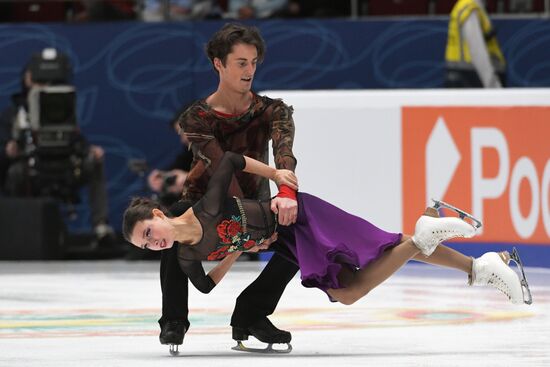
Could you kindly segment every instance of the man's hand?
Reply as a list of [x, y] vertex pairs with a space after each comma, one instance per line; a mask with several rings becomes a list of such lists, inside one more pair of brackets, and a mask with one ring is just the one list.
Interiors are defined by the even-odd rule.
[[8, 141], [5, 147], [5, 152], [8, 157], [14, 159], [12, 158], [16, 158], [19, 153], [19, 152], [16, 140], [11, 140], [9, 141]]
[[292, 199], [288, 198], [275, 197], [271, 202], [271, 210], [276, 214], [278, 214], [278, 220], [279, 224], [287, 226], [296, 222], [297, 217], [298, 209], [297, 201]]
[[160, 192], [162, 187], [163, 179], [162, 175], [162, 171], [155, 169], [151, 171], [151, 172], [148, 176], [147, 180], [149, 188], [153, 191], [156, 192]]
[[90, 148], [91, 153], [96, 160], [101, 160], [104, 156], [104, 150], [101, 146], [91, 145]]

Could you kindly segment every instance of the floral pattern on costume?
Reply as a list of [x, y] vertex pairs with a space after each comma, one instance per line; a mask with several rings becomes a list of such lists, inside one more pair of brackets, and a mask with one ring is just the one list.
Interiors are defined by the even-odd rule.
[[217, 227], [217, 233], [220, 240], [216, 249], [216, 250], [210, 253], [207, 258], [209, 260], [215, 260], [222, 259], [230, 253], [237, 251], [246, 251], [255, 246], [265, 241], [264, 237], [257, 242], [251, 239], [250, 238], [250, 234], [245, 232], [242, 225], [242, 217], [233, 215], [230, 219], [224, 219]]

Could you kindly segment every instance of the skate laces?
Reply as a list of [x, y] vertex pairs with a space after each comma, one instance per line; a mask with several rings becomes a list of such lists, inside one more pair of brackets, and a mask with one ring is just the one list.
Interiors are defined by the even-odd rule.
[[496, 274], [493, 271], [488, 278], [487, 280], [487, 284], [492, 286], [494, 287], [506, 295], [510, 301], [512, 299], [511, 292], [511, 291], [506, 282]]
[[[513, 301], [513, 291], [506, 280], [501, 277], [497, 271], [487, 269], [491, 268], [490, 261], [482, 259], [477, 270], [472, 272], [469, 276], [469, 285], [488, 285], [495, 288], [507, 296], [509, 300]], [[510, 255], [507, 251], [504, 251], [496, 253], [504, 266], [509, 270], [509, 263], [511, 259]]]
[[[431, 234], [431, 242], [437, 242], [437, 243], [453, 238], [462, 237], [466, 237], [467, 233], [464, 229], [459, 227], [459, 222], [444, 222], [440, 225], [435, 221], [443, 221], [451, 218], [438, 218], [429, 225], [436, 228], [429, 229], [429, 233]], [[471, 226], [465, 222], [464, 222], [464, 225]]]

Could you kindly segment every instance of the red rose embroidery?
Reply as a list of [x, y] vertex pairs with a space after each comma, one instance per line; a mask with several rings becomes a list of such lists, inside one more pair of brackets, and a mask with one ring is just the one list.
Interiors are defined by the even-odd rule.
[[239, 223], [235, 221], [231, 221], [228, 226], [227, 229], [227, 233], [232, 237], [236, 235], [240, 232], [241, 232], [241, 227]]
[[256, 245], [255, 241], [251, 240], [249, 240], [243, 245], [244, 249], [248, 249], [247, 250], [255, 246]]
[[229, 246], [222, 246], [208, 255], [207, 259], [210, 260], [216, 260], [224, 258], [227, 254]]
[[227, 220], [223, 220], [217, 227], [217, 232], [219, 237], [223, 243], [231, 243], [231, 236], [228, 236], [227, 231], [229, 224], [230, 226], [230, 221]]

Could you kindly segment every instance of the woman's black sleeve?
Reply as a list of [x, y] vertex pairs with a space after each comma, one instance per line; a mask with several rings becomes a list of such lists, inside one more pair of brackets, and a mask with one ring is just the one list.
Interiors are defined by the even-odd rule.
[[237, 171], [244, 170], [246, 162], [242, 155], [230, 152], [225, 152], [221, 161], [211, 178], [208, 184], [206, 193], [201, 200], [203, 209], [204, 211], [213, 216], [218, 215], [222, 210], [233, 175]]
[[216, 285], [210, 276], [206, 275], [202, 265], [201, 261], [195, 260], [185, 260], [179, 259], [179, 263], [182, 270], [188, 277], [196, 289], [205, 294], [209, 293]]

